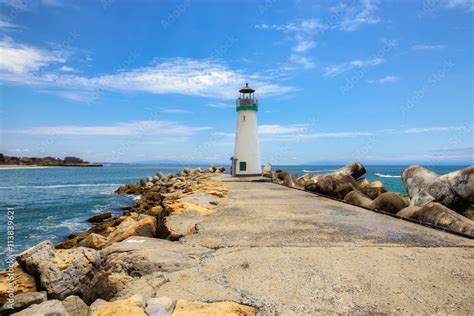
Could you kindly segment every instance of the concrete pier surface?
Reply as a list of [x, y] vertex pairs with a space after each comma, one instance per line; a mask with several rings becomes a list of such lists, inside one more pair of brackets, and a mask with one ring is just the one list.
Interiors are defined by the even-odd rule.
[[181, 238], [180, 243], [203, 246], [216, 250], [200, 260], [200, 265], [169, 274], [168, 281], [159, 288], [156, 296], [167, 296], [200, 301], [235, 301], [257, 307], [260, 315], [304, 315], [346, 313], [411, 313], [474, 314], [474, 241], [430, 228], [304, 192], [266, 182], [233, 182], [223, 175], [217, 178], [228, 191], [223, 206], [198, 224], [198, 233]]

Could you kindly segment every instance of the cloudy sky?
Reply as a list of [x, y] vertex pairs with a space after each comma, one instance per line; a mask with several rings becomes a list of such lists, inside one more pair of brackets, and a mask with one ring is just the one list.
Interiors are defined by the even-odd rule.
[[204, 1], [188, 0], [166, 1], [122, 1], [0, 0], [0, 152], [17, 156], [75, 155], [93, 161], [128, 162], [159, 159], [227, 162], [233, 151], [237, 90], [247, 82], [255, 88], [259, 103], [258, 121], [263, 163], [296, 164], [306, 162], [345, 162], [358, 159], [365, 163], [474, 163], [473, 31], [473, 0], [376, 1], [372, 0], [332, 1]]

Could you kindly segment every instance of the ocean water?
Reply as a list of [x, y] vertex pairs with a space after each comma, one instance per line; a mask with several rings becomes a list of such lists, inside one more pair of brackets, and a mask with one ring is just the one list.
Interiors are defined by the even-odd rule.
[[[114, 190], [119, 186], [126, 183], [135, 182], [142, 178], [155, 174], [159, 171], [165, 173], [176, 172], [184, 166], [134, 165], [107, 165], [101, 168], [81, 168], [69, 167], [0, 169], [0, 269], [5, 266], [7, 238], [7, 208], [14, 208], [15, 252], [16, 254], [46, 239], [56, 242], [64, 240], [68, 235], [81, 232], [91, 226], [85, 221], [90, 217], [98, 213], [110, 210], [116, 215], [121, 214], [120, 207], [133, 205], [133, 197], [115, 194]], [[378, 180], [382, 181], [389, 190], [406, 194], [400, 176], [405, 167], [397, 166], [368, 166], [366, 177], [369, 181]], [[305, 173], [328, 173], [338, 168], [331, 166], [305, 166], [274, 166], [274, 170], [280, 168], [301, 175]], [[452, 167], [430, 167], [433, 171], [442, 174], [456, 170], [463, 167], [450, 166]]]

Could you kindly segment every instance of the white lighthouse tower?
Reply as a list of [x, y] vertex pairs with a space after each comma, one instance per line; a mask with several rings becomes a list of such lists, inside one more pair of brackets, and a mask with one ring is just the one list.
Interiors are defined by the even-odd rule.
[[239, 98], [236, 101], [237, 121], [237, 125], [235, 145], [234, 154], [232, 158], [231, 172], [232, 176], [252, 176], [261, 175], [262, 171], [261, 166], [259, 146], [257, 130], [257, 125], [256, 114], [258, 110], [258, 100], [254, 98], [254, 94], [255, 90], [249, 87], [247, 82], [245, 87], [239, 90], [240, 94]]

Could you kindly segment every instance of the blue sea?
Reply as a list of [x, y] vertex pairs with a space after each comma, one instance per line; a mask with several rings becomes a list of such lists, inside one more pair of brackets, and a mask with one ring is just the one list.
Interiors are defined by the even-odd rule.
[[[122, 165], [110, 164], [100, 168], [51, 167], [45, 168], [12, 168], [0, 169], [0, 236], [1, 241], [0, 254], [0, 269], [5, 266], [7, 238], [7, 209], [11, 207], [14, 211], [14, 223], [15, 237], [14, 252], [18, 253], [46, 239], [56, 242], [63, 241], [69, 234], [76, 234], [90, 227], [86, 220], [95, 214], [109, 210], [117, 215], [121, 214], [120, 207], [133, 205], [134, 201], [132, 196], [119, 195], [114, 193], [115, 188], [123, 184], [137, 181], [160, 171], [164, 173], [176, 172], [184, 166], [136, 165]], [[400, 176], [405, 167], [399, 166], [368, 166], [366, 177], [369, 181], [381, 180], [390, 191], [405, 192]], [[280, 168], [301, 175], [305, 173], [328, 173], [338, 168], [331, 166], [303, 166], [275, 166], [274, 170]], [[454, 166], [444, 167], [429, 167], [433, 171], [442, 174], [462, 168]]]

